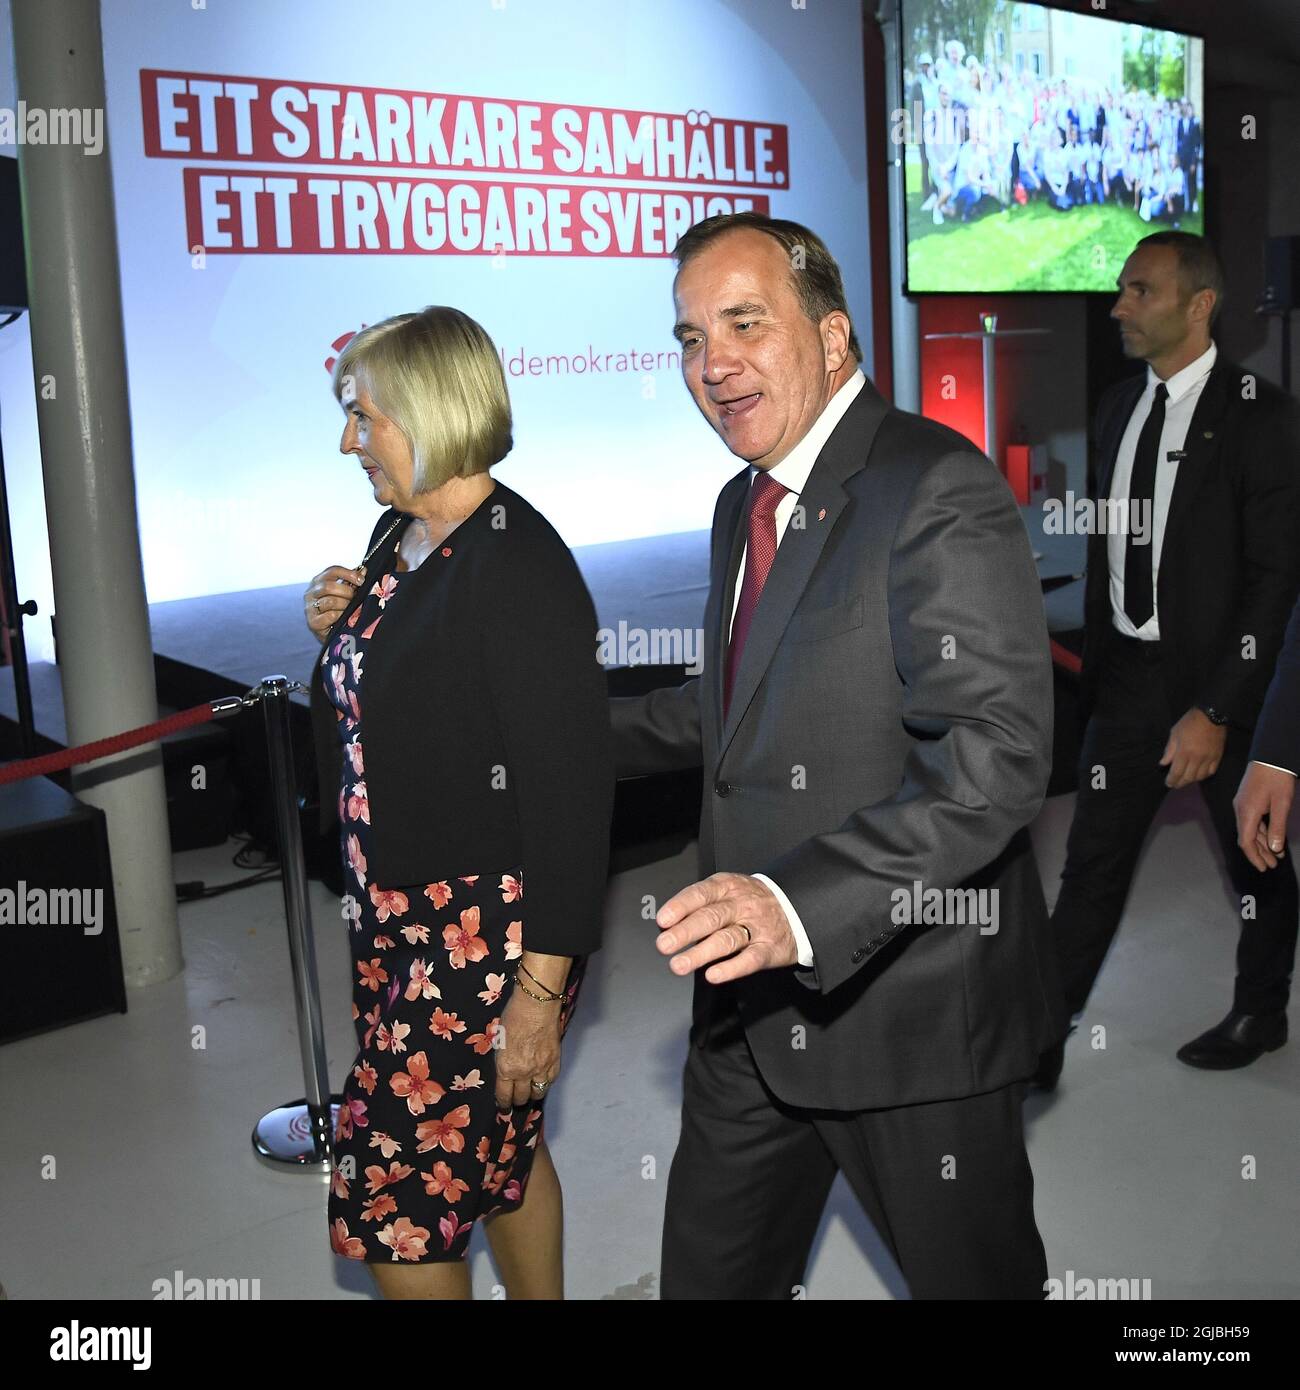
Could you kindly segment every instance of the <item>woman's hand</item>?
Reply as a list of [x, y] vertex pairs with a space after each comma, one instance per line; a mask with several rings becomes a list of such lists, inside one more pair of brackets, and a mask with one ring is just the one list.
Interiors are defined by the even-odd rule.
[[[561, 1048], [560, 1001], [539, 1002], [519, 988], [517, 980], [500, 1019], [504, 1040], [497, 1057], [495, 1095], [500, 1109], [541, 1101], [559, 1073]], [[540, 965], [529, 965], [542, 980], [553, 981], [559, 972], [553, 968], [544, 971]], [[533, 1081], [547, 1082], [547, 1091], [539, 1092], [532, 1088]], [[544, 993], [523, 974], [522, 978], [534, 993]], [[558, 959], [543, 956], [538, 959], [553, 965]]]
[[357, 587], [364, 581], [364, 570], [335, 565], [321, 571], [313, 580], [304, 593], [304, 613], [309, 629], [318, 640], [323, 640], [340, 614], [349, 604]]

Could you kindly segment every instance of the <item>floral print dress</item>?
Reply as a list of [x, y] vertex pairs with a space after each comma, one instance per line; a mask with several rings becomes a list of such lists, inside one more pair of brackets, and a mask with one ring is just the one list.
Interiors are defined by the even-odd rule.
[[[404, 576], [389, 571], [378, 578], [321, 657], [321, 678], [336, 713], [344, 753], [339, 799], [346, 894], [344, 904], [354, 969], [352, 1012], [359, 1046], [335, 1124], [333, 1169], [328, 1208], [332, 1249], [348, 1259], [418, 1263], [462, 1259], [477, 1218], [522, 1203], [543, 1121], [542, 1101], [500, 1111], [493, 1092], [500, 1020], [522, 949], [524, 874], [522, 865], [399, 888], [380, 887], [367, 876], [367, 859], [372, 823], [365, 783], [361, 700], [365, 650]], [[574, 961], [560, 1007], [562, 1029], [567, 1023], [582, 975], [581, 958]]]

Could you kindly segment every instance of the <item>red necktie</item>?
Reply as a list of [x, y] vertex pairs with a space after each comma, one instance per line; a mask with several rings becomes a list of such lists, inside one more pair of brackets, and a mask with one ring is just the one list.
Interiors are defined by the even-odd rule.
[[773, 563], [777, 548], [775, 512], [780, 501], [790, 490], [761, 470], [752, 482], [748, 526], [746, 561], [741, 591], [732, 626], [724, 686], [724, 719], [727, 714], [736, 673], [755, 609]]

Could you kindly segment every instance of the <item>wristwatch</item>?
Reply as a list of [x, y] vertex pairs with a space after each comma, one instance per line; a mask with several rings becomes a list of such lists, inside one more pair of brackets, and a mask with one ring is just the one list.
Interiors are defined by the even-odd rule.
[[1228, 721], [1228, 716], [1220, 712], [1210, 705], [1199, 705], [1198, 707], [1209, 719], [1214, 725], [1219, 726], [1225, 725]]

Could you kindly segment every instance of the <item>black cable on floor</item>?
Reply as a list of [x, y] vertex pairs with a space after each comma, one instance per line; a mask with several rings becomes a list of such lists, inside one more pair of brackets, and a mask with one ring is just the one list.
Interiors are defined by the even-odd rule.
[[280, 878], [280, 868], [276, 866], [249, 875], [242, 879], [209, 887], [202, 881], [190, 881], [176, 884], [177, 900], [182, 902], [215, 897], [233, 891]]
[[177, 901], [191, 901], [218, 896], [280, 877], [280, 867], [273, 850], [260, 843], [250, 835], [235, 833], [232, 838], [240, 842], [241, 847], [231, 856], [231, 862], [236, 868], [256, 870], [243, 878], [209, 887], [202, 880], [188, 881], [176, 884]]

